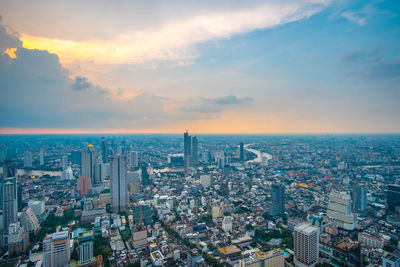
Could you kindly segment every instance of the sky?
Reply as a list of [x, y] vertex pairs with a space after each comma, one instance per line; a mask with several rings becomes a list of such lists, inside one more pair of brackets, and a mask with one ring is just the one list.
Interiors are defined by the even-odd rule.
[[306, 0], [242, 1], [229, 0], [213, 1], [108, 1], [40, 0], [36, 1], [4, 0], [0, 3], [0, 134], [81, 133], [181, 133], [187, 129], [194, 133], [234, 133], [247, 134], [312, 133], [400, 133], [400, 4], [397, 0], [387, 1]]

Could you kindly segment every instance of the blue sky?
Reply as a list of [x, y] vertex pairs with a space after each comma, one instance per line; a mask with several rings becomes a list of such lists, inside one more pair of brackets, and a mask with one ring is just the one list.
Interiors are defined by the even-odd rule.
[[[398, 133], [400, 129], [400, 4], [396, 1], [226, 1], [205, 3], [172, 1], [168, 4], [156, 1], [147, 3], [118, 1], [111, 8], [105, 0], [94, 6], [89, 2], [60, 1], [58, 6], [47, 1], [39, 1], [32, 7], [21, 1], [1, 1], [0, 6], [3, 32], [0, 47], [3, 52], [8, 48], [17, 48], [15, 59], [3, 53], [0, 63], [1, 94], [7, 104], [2, 106], [0, 111], [8, 116], [0, 119], [0, 127], [7, 132], [181, 132], [186, 129], [201, 133]], [[10, 35], [15, 42], [5, 42]], [[38, 68], [44, 72], [32, 71]], [[64, 22], [71, 17], [70, 23]]]

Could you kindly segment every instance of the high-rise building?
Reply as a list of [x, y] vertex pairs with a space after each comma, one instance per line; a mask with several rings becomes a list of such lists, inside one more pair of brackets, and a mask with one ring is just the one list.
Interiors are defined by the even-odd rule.
[[3, 178], [15, 177], [16, 175], [16, 169], [14, 165], [12, 160], [8, 159], [5, 159], [3, 163]]
[[310, 266], [315, 266], [318, 261], [319, 253], [319, 229], [316, 227], [308, 223], [303, 223], [296, 226], [293, 233], [294, 237], [294, 260], [295, 266], [303, 267]]
[[63, 155], [62, 158], [62, 166], [63, 170], [67, 169], [68, 165], [68, 155]]
[[31, 168], [32, 166], [32, 152], [30, 151], [25, 151], [24, 154], [24, 168]]
[[244, 148], [244, 144], [241, 142], [239, 146], [239, 157], [240, 161], [244, 161], [245, 159]]
[[129, 163], [131, 167], [136, 168], [139, 166], [138, 157], [138, 152], [136, 151], [130, 151], [129, 154]]
[[213, 206], [212, 209], [212, 217], [213, 219], [222, 218], [224, 214], [223, 215], [223, 211], [221, 207], [222, 206]]
[[57, 232], [52, 234], [45, 237], [43, 241], [43, 267], [63, 267], [68, 266], [70, 258], [70, 246], [69, 231], [63, 231], [61, 232]]
[[127, 207], [128, 203], [128, 193], [126, 180], [127, 174], [127, 164], [125, 156], [119, 154], [115, 154], [110, 157], [111, 161], [110, 163], [111, 167], [111, 206], [114, 212], [118, 212], [125, 211]]
[[142, 204], [138, 203], [140, 204], [135, 204], [133, 207], [133, 217], [135, 225], [143, 225], [148, 226], [146, 225], [151, 225], [155, 222], [153, 222], [152, 212], [150, 206], [146, 204]]
[[78, 236], [79, 256], [79, 263], [82, 265], [90, 262], [93, 261], [93, 234], [92, 230], [87, 232], [82, 233]]
[[39, 162], [42, 167], [44, 164], [44, 160], [45, 148], [43, 145], [40, 149], [39, 154]]
[[71, 161], [72, 165], [81, 165], [82, 151], [80, 150], [76, 150], [71, 152]]
[[198, 140], [197, 136], [194, 136], [192, 139], [192, 149], [191, 153], [192, 151], [191, 157], [192, 163], [191, 165], [193, 166], [198, 163]]
[[285, 189], [283, 185], [275, 184], [273, 186], [272, 184], [271, 201], [269, 207], [269, 214], [272, 216], [284, 216], [285, 212]]
[[39, 229], [39, 222], [36, 216], [29, 207], [25, 207], [22, 211], [19, 218], [24, 229], [26, 231], [30, 233], [37, 234], [37, 233]]
[[225, 217], [224, 218], [222, 224], [222, 228], [224, 232], [231, 232], [232, 230], [232, 218], [231, 216], [227, 216]]
[[387, 204], [389, 211], [394, 212], [399, 214], [400, 212], [400, 185], [394, 184], [389, 184], [388, 187], [386, 195], [387, 199]]
[[97, 153], [94, 149], [93, 145], [89, 144], [86, 150], [82, 150], [81, 157], [81, 175], [83, 176], [87, 176], [90, 178], [90, 182], [91, 184], [90, 188], [96, 184], [95, 173], [95, 168], [97, 160]]
[[18, 210], [18, 201], [17, 182], [17, 178], [15, 177], [11, 177], [3, 179], [2, 184], [2, 192], [3, 206], [2, 204], [3, 212], [3, 229], [5, 230], [7, 229], [9, 224], [17, 222]]
[[184, 134], [184, 160], [185, 168], [187, 168], [191, 166], [191, 137], [188, 132], [187, 130]]
[[90, 190], [90, 180], [89, 176], [79, 176], [79, 184], [78, 189], [81, 195], [82, 196], [86, 196]]
[[357, 217], [354, 213], [350, 212], [352, 207], [350, 195], [345, 192], [336, 192], [332, 191], [330, 194], [330, 198], [328, 206], [327, 215], [338, 227], [347, 230], [354, 230], [357, 225]]
[[252, 253], [247, 257], [245, 257], [239, 261], [239, 267], [283, 267], [285, 266], [284, 253], [285, 252], [280, 249], [276, 249], [266, 252], [260, 251], [253, 253]]
[[362, 185], [355, 184], [353, 187], [352, 195], [353, 207], [353, 211], [358, 213], [363, 214], [366, 212], [367, 208], [367, 189], [366, 185], [362, 184]]
[[103, 163], [107, 163], [109, 161], [108, 156], [109, 158], [109, 154], [108, 145], [105, 137], [102, 137], [102, 159]]
[[39, 201], [29, 200], [28, 205], [28, 206], [39, 220], [40, 216], [41, 217], [45, 210], [45, 205], [44, 201]]

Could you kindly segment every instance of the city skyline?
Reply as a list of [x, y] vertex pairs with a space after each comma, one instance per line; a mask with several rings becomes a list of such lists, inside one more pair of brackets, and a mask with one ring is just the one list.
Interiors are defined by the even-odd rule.
[[331, 0], [299, 1], [209, 2], [173, 1], [169, 3], [117, 1], [111, 8], [106, 1], [100, 1], [95, 5], [89, 2], [63, 1], [54, 2], [44, 0], [31, 3], [20, 1], [1, 1], [0, 9], [0, 80], [3, 103], [0, 107], [0, 134], [85, 133], [180, 133], [187, 129], [194, 133], [278, 134], [297, 133], [400, 133], [400, 93], [398, 86], [400, 79], [400, 5], [395, 1], [337, 1]]

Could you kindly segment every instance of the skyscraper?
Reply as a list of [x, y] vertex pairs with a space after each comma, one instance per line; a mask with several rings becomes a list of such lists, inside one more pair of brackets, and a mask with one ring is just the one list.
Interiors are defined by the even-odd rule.
[[78, 238], [79, 252], [79, 261], [81, 265], [92, 261], [93, 257], [93, 234], [92, 230], [87, 232], [81, 233]]
[[400, 185], [395, 184], [391, 184], [389, 185], [388, 186], [387, 193], [386, 198], [387, 196], [387, 204], [389, 211], [394, 212], [400, 214]]
[[128, 203], [128, 194], [126, 182], [127, 170], [127, 164], [125, 156], [119, 154], [115, 154], [110, 157], [111, 161], [111, 206], [114, 212], [120, 212], [126, 210]]
[[353, 207], [353, 211], [356, 212], [363, 214], [366, 212], [367, 208], [367, 189], [366, 185], [362, 184], [361, 185], [355, 184], [353, 187], [352, 195]]
[[3, 212], [3, 229], [5, 230], [7, 229], [9, 224], [17, 222], [18, 210], [18, 201], [17, 182], [17, 178], [15, 177], [9, 177], [2, 180], [2, 192], [3, 206], [2, 204]]
[[72, 165], [81, 165], [81, 163], [82, 151], [80, 150], [76, 150], [71, 152], [71, 161]]
[[43, 267], [63, 267], [67, 266], [70, 259], [70, 246], [69, 231], [63, 231], [61, 232], [57, 232], [52, 234], [45, 237], [43, 241]]
[[32, 152], [30, 151], [25, 151], [24, 154], [24, 168], [31, 168], [32, 166]]
[[97, 154], [95, 150], [94, 149], [93, 145], [88, 145], [87, 149], [83, 150], [82, 149], [81, 158], [81, 175], [84, 176], [88, 176], [90, 179], [91, 187], [96, 184], [95, 173], [95, 169]]
[[15, 177], [16, 175], [16, 170], [12, 160], [8, 159], [5, 159], [3, 163], [3, 178]]
[[131, 167], [136, 168], [139, 166], [138, 161], [138, 152], [136, 151], [130, 151], [129, 154], [129, 163]]
[[295, 266], [305, 267], [311, 266], [315, 266], [318, 261], [319, 253], [319, 228], [315, 227], [308, 223], [303, 223], [296, 226], [293, 233], [294, 237], [294, 260]]
[[191, 158], [192, 163], [191, 165], [193, 166], [198, 163], [198, 140], [197, 136], [194, 136], [192, 139], [192, 149], [191, 153], [192, 151]]
[[187, 130], [184, 134], [184, 160], [185, 168], [187, 168], [191, 166], [191, 137], [188, 132]]
[[244, 144], [241, 142], [239, 146], [239, 157], [240, 161], [244, 161], [245, 160], [244, 149]]
[[66, 170], [68, 166], [68, 155], [63, 155], [62, 158], [62, 166], [63, 170]]
[[109, 156], [108, 145], [105, 137], [102, 137], [102, 159], [103, 163], [107, 163], [109, 161], [108, 156]]
[[44, 165], [44, 158], [45, 148], [43, 145], [40, 149], [39, 154], [39, 161], [41, 166]]
[[332, 191], [330, 194], [330, 198], [328, 206], [327, 215], [337, 226], [343, 229], [348, 230], [354, 230], [357, 225], [357, 217], [351, 211], [352, 206], [351, 201], [350, 195], [345, 192], [336, 192]]
[[269, 207], [269, 214], [272, 216], [284, 216], [285, 212], [285, 190], [284, 186], [278, 184], [274, 184], [273, 186], [272, 184], [271, 201]]

